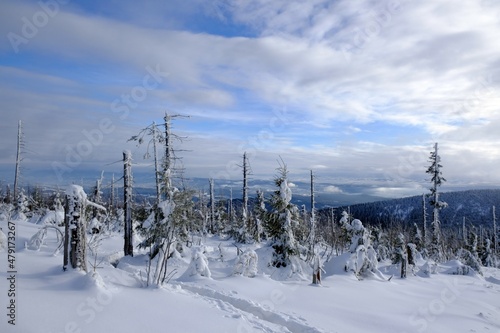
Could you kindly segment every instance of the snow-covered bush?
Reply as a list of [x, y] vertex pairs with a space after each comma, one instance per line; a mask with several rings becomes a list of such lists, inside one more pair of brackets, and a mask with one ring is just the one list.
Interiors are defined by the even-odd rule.
[[420, 267], [420, 271], [424, 276], [429, 277], [432, 275], [430, 274], [436, 274], [437, 272], [437, 264], [433, 260], [429, 259]]
[[493, 254], [491, 240], [487, 238], [485, 241], [485, 243], [484, 247], [482, 247], [480, 255], [481, 261], [484, 267], [496, 267], [498, 266], [498, 262], [497, 258], [494, 253]]
[[480, 260], [468, 250], [464, 249], [460, 249], [457, 254], [457, 257], [460, 262], [465, 265], [470, 267], [471, 268], [476, 272], [482, 275], [482, 272]]
[[47, 225], [47, 224], [51, 224], [60, 226], [64, 225], [64, 210], [51, 210], [47, 209], [42, 217], [39, 221], [38, 224]]
[[13, 220], [27, 220], [27, 216], [24, 214], [29, 211], [28, 208], [28, 199], [24, 193], [25, 192], [21, 192], [18, 196], [16, 204], [16, 208], [13, 216]]
[[44, 242], [45, 238], [46, 238], [47, 232], [46, 228], [41, 228], [36, 234], [31, 237], [27, 244], [27, 248], [31, 250], [38, 251], [39, 251]]
[[258, 268], [257, 270], [258, 258], [257, 253], [253, 250], [247, 250], [238, 257], [234, 267], [234, 275], [242, 275], [248, 277], [255, 277], [257, 274]]
[[351, 244], [349, 249], [352, 254], [357, 251], [359, 245], [370, 245], [370, 235], [368, 231], [364, 227], [362, 223], [359, 219], [355, 219], [349, 224], [348, 222], [347, 213], [344, 212], [342, 217], [340, 221], [342, 223], [342, 227], [346, 230], [347, 234], [351, 241]]
[[346, 271], [352, 271], [357, 276], [362, 276], [369, 272], [373, 272], [377, 270], [378, 264], [377, 256], [376, 252], [370, 244], [367, 248], [363, 245], [359, 245], [349, 259], [346, 264]]
[[203, 247], [196, 247], [192, 249], [192, 256], [190, 264], [186, 272], [189, 276], [193, 276], [198, 275], [210, 278], [211, 274], [208, 264], [208, 260], [204, 253]]
[[99, 233], [101, 229], [102, 225], [100, 221], [95, 217], [90, 221], [88, 230], [93, 234]]

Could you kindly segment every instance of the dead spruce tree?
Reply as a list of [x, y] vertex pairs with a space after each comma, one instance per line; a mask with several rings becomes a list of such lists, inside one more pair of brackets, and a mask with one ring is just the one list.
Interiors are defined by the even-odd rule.
[[[172, 246], [178, 239], [180, 232], [184, 227], [180, 224], [186, 223], [186, 216], [185, 212], [179, 212], [184, 207], [190, 207], [186, 202], [186, 195], [179, 195], [179, 190], [172, 185], [172, 180], [175, 169], [174, 163], [176, 159], [173, 148], [173, 139], [183, 141], [181, 137], [171, 133], [171, 118], [184, 117], [179, 115], [173, 115], [165, 114], [164, 119], [164, 132], [154, 122], [138, 134], [129, 140], [136, 141], [140, 144], [144, 143], [145, 137], [149, 137], [145, 158], [150, 157], [149, 151], [152, 145], [153, 149], [155, 172], [156, 198], [152, 213], [149, 219], [143, 223], [141, 231], [145, 239], [140, 246], [149, 248], [150, 253], [147, 271], [147, 285], [153, 283], [160, 286], [167, 278], [167, 262], [172, 250]], [[164, 145], [164, 155], [160, 166], [158, 154], [158, 144]], [[156, 258], [155, 268], [152, 267], [154, 258]]]
[[133, 256], [133, 238], [132, 215], [132, 173], [131, 169], [132, 159], [132, 155], [130, 151], [127, 150], [123, 152], [124, 174], [123, 178], [124, 180], [124, 189], [123, 187], [124, 195], [124, 256]]
[[14, 199], [15, 203], [18, 198], [19, 192], [19, 186], [20, 170], [22, 158], [21, 155], [22, 148], [24, 144], [23, 140], [22, 139], [22, 121], [20, 120], [19, 119], [18, 126], [17, 148], [16, 161], [15, 173], [14, 184]]
[[430, 257], [437, 262], [442, 262], [444, 259], [444, 250], [441, 229], [441, 222], [439, 216], [440, 209], [447, 207], [447, 203], [439, 200], [439, 188], [446, 179], [442, 175], [441, 169], [442, 165], [440, 164], [441, 158], [438, 152], [438, 143], [435, 143], [434, 150], [430, 154], [429, 161], [431, 164], [427, 170], [426, 173], [431, 175], [431, 180], [432, 186], [430, 189], [431, 193], [428, 195], [431, 197], [430, 204], [433, 208], [432, 219], [432, 239], [430, 245]]

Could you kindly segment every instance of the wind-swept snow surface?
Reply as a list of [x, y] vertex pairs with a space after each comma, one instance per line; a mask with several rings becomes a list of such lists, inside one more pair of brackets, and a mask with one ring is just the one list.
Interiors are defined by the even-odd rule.
[[[95, 270], [90, 269], [88, 274], [74, 270], [62, 272], [62, 255], [54, 253], [58, 243], [55, 233], [48, 233], [38, 252], [24, 247], [42, 226], [18, 220], [16, 248], [17, 271], [16, 298], [17, 315], [15, 327], [7, 323], [5, 300], [2, 305], [3, 313], [0, 322], [0, 332], [46, 333], [75, 332], [271, 332], [408, 332], [475, 332], [500, 333], [500, 270], [484, 267], [483, 276], [471, 273], [465, 276], [451, 274], [459, 270], [456, 260], [437, 266], [437, 274], [409, 273], [407, 279], [400, 279], [397, 274], [399, 268], [384, 262], [379, 265], [380, 276], [367, 276], [360, 281], [350, 272], [345, 271], [345, 264], [350, 254], [335, 257], [324, 265], [324, 272], [321, 286], [310, 284], [309, 276], [287, 275], [285, 269], [277, 269], [268, 265], [272, 258], [272, 249], [264, 245], [240, 245], [243, 250], [254, 251], [251, 258], [258, 258], [257, 273], [246, 276], [233, 273], [239, 259], [233, 241], [212, 237], [202, 238], [203, 248], [189, 248], [169, 259], [170, 271], [177, 270], [170, 282], [160, 288], [144, 288], [147, 254], [139, 252], [133, 257], [122, 258], [123, 238], [121, 234], [102, 234], [101, 246], [96, 250], [98, 261], [103, 260]], [[211, 274], [207, 276], [185, 274], [193, 257], [200, 258], [201, 249]], [[4, 300], [7, 293], [6, 252], [0, 249], [1, 264], [0, 291]], [[6, 220], [0, 220], [0, 227], [6, 231]], [[385, 278], [396, 274], [390, 281]]]

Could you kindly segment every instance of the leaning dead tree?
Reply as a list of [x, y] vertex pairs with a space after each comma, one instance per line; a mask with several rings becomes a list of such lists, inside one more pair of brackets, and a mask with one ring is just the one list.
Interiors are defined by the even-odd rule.
[[85, 216], [87, 204], [104, 211], [107, 210], [103, 207], [87, 200], [87, 195], [81, 186], [75, 185], [70, 185], [66, 191], [65, 220], [65, 234], [64, 247], [63, 270], [67, 270], [67, 266], [70, 264], [72, 268], [87, 272], [87, 261], [86, 250], [87, 246], [86, 237], [86, 221]]

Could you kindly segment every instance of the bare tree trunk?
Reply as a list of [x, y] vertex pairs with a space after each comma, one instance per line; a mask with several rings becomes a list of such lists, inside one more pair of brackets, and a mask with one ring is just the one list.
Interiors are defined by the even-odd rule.
[[157, 148], [156, 135], [156, 131], [157, 127], [155, 122], [154, 121], [152, 126], [153, 138], [153, 148], [154, 160], [155, 174], [156, 196], [156, 206], [158, 207], [159, 204], [161, 199], [161, 190], [160, 175], [158, 159]]
[[69, 262], [74, 269], [79, 269], [87, 272], [86, 247], [86, 228], [84, 219], [86, 195], [81, 187], [77, 185], [71, 185], [66, 194], [66, 224], [65, 233], [67, 236], [65, 242], [65, 249], [64, 264], [63, 268], [65, 268]]
[[65, 224], [64, 245], [63, 269], [65, 272], [69, 263], [70, 253], [70, 247], [69, 249], [70, 240], [69, 242], [70, 236], [70, 223], [69, 206], [69, 202], [68, 198], [66, 198], [65, 207], [65, 221], [64, 219]]
[[110, 212], [114, 212], [115, 202], [115, 178], [113, 173], [112, 177], [111, 188], [110, 193]]
[[493, 245], [494, 243], [493, 249], [495, 254], [497, 254], [498, 248], [498, 238], [497, 232], [496, 219], [495, 206], [492, 207], [493, 217]]
[[172, 171], [171, 169], [172, 165], [172, 145], [171, 138], [172, 140], [171, 129], [171, 123], [170, 125], [171, 117], [166, 112], [164, 117], [165, 125], [165, 157], [163, 169], [164, 177], [164, 183], [165, 189], [164, 189], [166, 201], [172, 199], [172, 185], [171, 181]]
[[242, 208], [243, 210], [243, 215], [244, 223], [246, 223], [246, 221], [248, 213], [248, 183], [247, 185], [248, 178], [247, 180], [248, 172], [248, 164], [247, 160], [246, 151], [243, 155], [243, 206]]
[[209, 180], [210, 184], [210, 231], [213, 235], [215, 228], [215, 207], [214, 188], [214, 180], [212, 179]]
[[17, 146], [16, 165], [15, 169], [14, 190], [14, 202], [16, 202], [18, 197], [19, 191], [19, 186], [20, 168], [21, 156], [22, 134], [22, 122], [23, 121], [19, 120], [18, 127], [18, 135]]
[[131, 210], [132, 202], [132, 184], [131, 165], [132, 157], [130, 151], [123, 151], [124, 173], [124, 256], [133, 256], [133, 250], [132, 233], [133, 235], [132, 222]]
[[311, 169], [310, 176], [310, 183], [311, 189], [310, 187], [311, 207], [310, 228], [309, 241], [309, 245], [311, 254], [314, 255], [315, 235], [316, 222], [315, 219], [315, 196], [314, 181], [314, 177], [313, 172]]
[[423, 248], [426, 249], [427, 249], [428, 243], [428, 239], [427, 220], [427, 216], [426, 203], [425, 194], [423, 194], [422, 197], [423, 218]]

